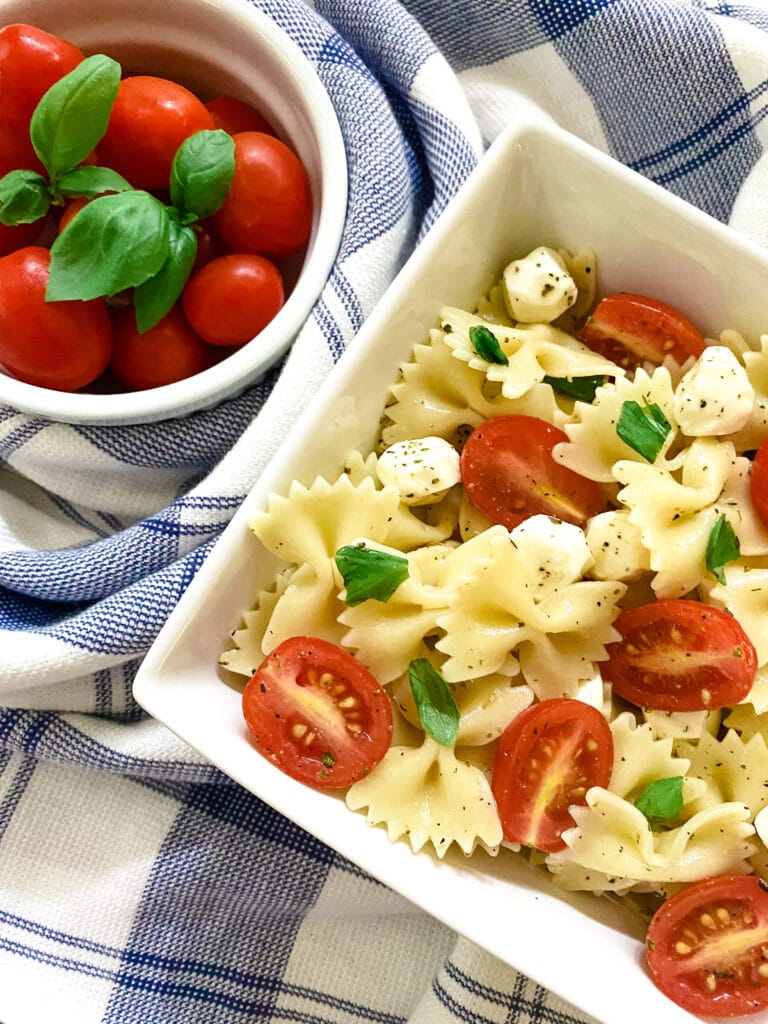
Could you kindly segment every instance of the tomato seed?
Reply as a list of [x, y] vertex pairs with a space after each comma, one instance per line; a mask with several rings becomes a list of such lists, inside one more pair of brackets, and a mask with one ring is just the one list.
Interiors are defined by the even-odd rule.
[[705, 927], [709, 929], [713, 929], [716, 927], [716, 923], [710, 914], [705, 912], [701, 914], [699, 920], [701, 924]]
[[686, 955], [690, 953], [692, 949], [690, 945], [682, 941], [678, 940], [675, 944], [674, 948], [676, 953], [682, 955]]

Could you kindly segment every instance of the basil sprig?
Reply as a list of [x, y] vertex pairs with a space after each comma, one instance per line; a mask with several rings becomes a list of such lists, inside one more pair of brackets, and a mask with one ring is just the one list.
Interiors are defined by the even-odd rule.
[[30, 121], [30, 138], [34, 149], [45, 169], [47, 177], [35, 171], [22, 169], [9, 172], [0, 181], [0, 222], [7, 225], [35, 222], [45, 216], [53, 204], [61, 204], [65, 199], [77, 196], [91, 197], [104, 192], [122, 192], [132, 187], [119, 173], [107, 168], [92, 166], [78, 166], [93, 150], [105, 133], [121, 76], [121, 67], [116, 61], [102, 54], [96, 54], [83, 60], [76, 68], [51, 86], [38, 103]]
[[725, 514], [721, 514], [715, 522], [708, 538], [705, 556], [707, 570], [713, 574], [721, 585], [726, 585], [727, 581], [723, 568], [726, 564], [739, 558], [741, 553], [739, 540]]
[[368, 547], [362, 544], [344, 546], [338, 549], [335, 555], [335, 563], [344, 581], [347, 605], [354, 606], [372, 598], [385, 604], [409, 574], [409, 564], [407, 558], [377, 549]]
[[489, 328], [481, 325], [474, 325], [469, 328], [469, 339], [476, 353], [487, 362], [502, 365], [509, 365], [509, 360], [506, 354], [502, 349], [496, 336]]
[[601, 375], [593, 375], [581, 377], [565, 378], [556, 378], [545, 374], [543, 381], [553, 387], [553, 389], [563, 394], [581, 401], [589, 403], [594, 401], [597, 389], [604, 384], [606, 378]]
[[658, 404], [649, 402], [645, 398], [642, 405], [633, 400], [626, 400], [623, 404], [616, 426], [616, 433], [623, 441], [646, 459], [649, 463], [653, 463], [661, 450], [672, 428]]
[[635, 802], [635, 806], [645, 815], [654, 830], [658, 830], [676, 819], [681, 813], [683, 806], [683, 776], [676, 776], [656, 780], [648, 785]]
[[409, 681], [422, 728], [434, 740], [442, 746], [451, 747], [455, 745], [458, 733], [460, 714], [451, 690], [441, 675], [427, 659], [414, 659], [409, 664]]

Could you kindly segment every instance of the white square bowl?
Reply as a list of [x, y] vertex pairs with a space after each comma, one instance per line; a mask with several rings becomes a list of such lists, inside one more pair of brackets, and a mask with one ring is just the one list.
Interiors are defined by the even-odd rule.
[[347, 811], [342, 797], [315, 792], [284, 776], [253, 749], [242, 718], [239, 693], [216, 663], [243, 611], [253, 605], [257, 591], [272, 580], [275, 564], [248, 529], [250, 515], [265, 508], [270, 492], [284, 493], [294, 478], [308, 485], [319, 473], [334, 479], [350, 449], [370, 450], [391, 382], [415, 343], [424, 340], [444, 303], [469, 308], [498, 277], [506, 262], [540, 244], [596, 250], [599, 293], [624, 290], [649, 294], [678, 306], [708, 335], [730, 326], [754, 339], [768, 328], [768, 256], [729, 229], [564, 132], [542, 123], [509, 128], [498, 140], [398, 276], [218, 542], [160, 634], [139, 671], [133, 691], [140, 704], [223, 771], [301, 827], [440, 920], [605, 1024], [624, 1024], [628, 1020], [659, 1019], [671, 1024], [695, 1019], [658, 993], [644, 967], [643, 925], [607, 899], [560, 894], [547, 875], [504, 851], [499, 857], [450, 855], [441, 861], [425, 852], [414, 855], [406, 843], [390, 844], [383, 829], [368, 828], [363, 815]]

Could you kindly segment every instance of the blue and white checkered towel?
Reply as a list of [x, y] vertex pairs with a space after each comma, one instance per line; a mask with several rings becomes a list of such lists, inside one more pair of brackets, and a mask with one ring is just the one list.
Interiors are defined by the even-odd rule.
[[340, 256], [319, 303], [284, 364], [245, 394], [218, 409], [166, 424], [111, 429], [52, 425], [0, 407], [0, 1021], [4, 1024], [131, 1024], [235, 1024], [256, 1021], [309, 1024], [585, 1021], [585, 1017], [382, 887], [233, 784], [139, 710], [130, 693], [138, 662], [237, 506], [406, 257], [503, 126], [524, 114], [550, 119], [714, 215], [768, 245], [768, 8], [765, 2], [727, 4], [697, 0], [303, 0], [256, 0], [309, 54], [332, 98], [345, 136], [351, 173], [349, 214]]

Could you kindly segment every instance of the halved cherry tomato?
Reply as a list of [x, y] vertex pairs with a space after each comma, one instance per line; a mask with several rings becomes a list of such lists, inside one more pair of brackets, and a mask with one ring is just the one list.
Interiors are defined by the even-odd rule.
[[233, 135], [235, 146], [235, 169], [229, 193], [224, 202], [211, 219], [214, 227], [231, 251], [267, 255], [274, 258], [281, 258], [298, 252], [309, 238], [312, 222], [312, 196], [308, 174], [296, 154], [277, 138], [262, 132], [245, 132]]
[[752, 501], [758, 515], [764, 524], [768, 526], [768, 437], [761, 445], [756, 454], [752, 464], [750, 478], [750, 488]]
[[204, 104], [213, 117], [216, 128], [226, 131], [231, 135], [247, 131], [257, 131], [272, 134], [272, 128], [263, 116], [253, 107], [247, 103], [235, 97], [224, 95], [215, 98]]
[[682, 889], [662, 904], [650, 923], [646, 943], [646, 957], [654, 982], [663, 993], [689, 1012], [709, 1017], [731, 1017], [754, 1013], [768, 1007], [768, 970], [765, 952], [768, 947], [768, 884], [754, 876], [731, 875], [707, 878]]
[[492, 788], [506, 839], [550, 852], [565, 848], [562, 833], [575, 824], [568, 808], [586, 803], [586, 791], [593, 786], [607, 787], [613, 767], [613, 737], [607, 720], [597, 709], [578, 700], [567, 698], [554, 698], [531, 706], [517, 716], [501, 736], [493, 769]]
[[607, 504], [605, 493], [599, 484], [580, 475], [554, 461], [550, 452], [556, 443], [568, 440], [567, 435], [560, 429], [539, 418], [522, 415], [511, 415], [491, 419], [474, 430], [465, 443], [461, 457], [461, 478], [469, 501], [492, 520], [511, 529], [530, 516], [537, 514], [545, 514], [582, 526], [588, 518], [604, 510]]
[[668, 711], [689, 711], [714, 709], [738, 703], [749, 693], [756, 676], [757, 658], [753, 644], [738, 622], [726, 611], [694, 600], [680, 599], [665, 599], [623, 610], [613, 624], [623, 639], [607, 645], [608, 661], [602, 665], [602, 676], [611, 683], [616, 693], [636, 706]]
[[122, 79], [111, 111], [107, 129], [97, 148], [99, 161], [122, 174], [135, 188], [162, 190], [168, 189], [172, 162], [180, 144], [197, 131], [214, 129], [214, 120], [202, 102], [182, 85], [167, 79], [151, 76], [136, 75]]
[[698, 357], [704, 350], [704, 341], [699, 331], [683, 314], [662, 301], [632, 293], [618, 293], [606, 297], [599, 302], [592, 315], [580, 332], [580, 340], [594, 351], [610, 359], [626, 369], [633, 369], [646, 361], [659, 366], [669, 354], [681, 365], [691, 356]]
[[294, 637], [283, 642], [267, 656], [246, 686], [243, 695], [243, 710], [246, 722], [260, 753], [288, 775], [317, 789], [334, 789], [348, 786], [368, 773], [384, 756], [390, 746], [392, 734], [392, 707], [387, 693], [368, 670], [348, 652], [328, 641], [313, 637]]

